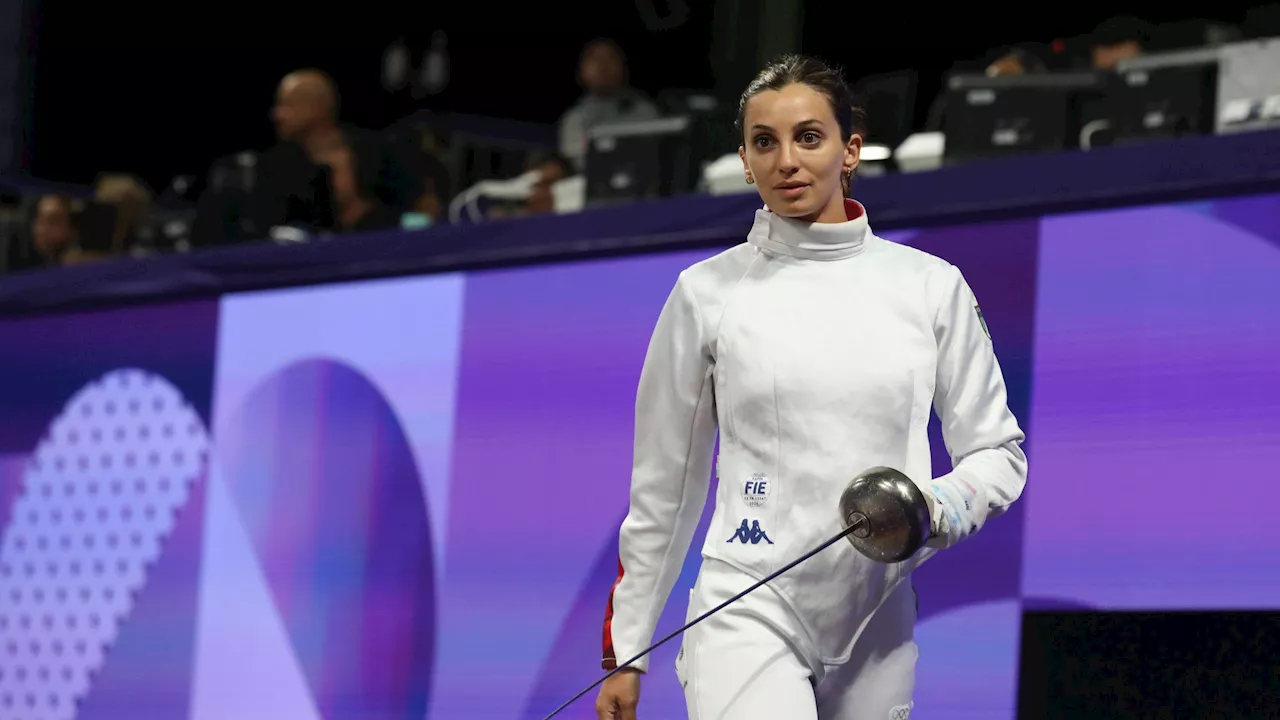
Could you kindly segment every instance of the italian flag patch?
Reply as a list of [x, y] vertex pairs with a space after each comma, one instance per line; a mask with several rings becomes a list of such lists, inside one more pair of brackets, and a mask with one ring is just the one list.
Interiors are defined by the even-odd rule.
[[974, 309], [983, 330], [989, 340], [991, 339], [990, 332], [982, 312], [979, 306], [975, 303]]

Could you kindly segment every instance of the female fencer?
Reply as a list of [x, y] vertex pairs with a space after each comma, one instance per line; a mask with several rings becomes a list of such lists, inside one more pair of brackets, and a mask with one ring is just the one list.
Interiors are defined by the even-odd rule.
[[[838, 499], [849, 479], [875, 465], [900, 469], [921, 487], [929, 507], [933, 535], [926, 547], [904, 563], [873, 563], [845, 542], [834, 545], [685, 633], [676, 668], [692, 720], [905, 720], [911, 713], [918, 650], [913, 633], [917, 607], [909, 573], [927, 557], [974, 534], [1021, 496], [1027, 473], [1022, 431], [1007, 405], [1005, 385], [979, 306], [960, 270], [942, 259], [874, 235], [862, 204], [846, 198], [862, 145], [862, 117], [838, 71], [815, 59], [792, 55], [766, 67], [742, 94], [738, 116], [744, 174], [764, 200], [745, 242], [682, 271], [659, 316], [646, 354], [636, 400], [634, 456], [629, 512], [620, 529], [620, 571], [609, 598], [604, 630], [604, 667], [615, 668], [651, 644], [657, 622], [681, 568], [708, 494], [713, 450], [719, 433], [718, 488], [698, 579], [689, 599], [689, 618], [713, 607], [839, 531]], [[605, 681], [597, 698], [597, 715], [609, 719], [635, 719], [647, 657]], [[938, 414], [954, 470], [932, 480], [927, 432], [931, 406]]]

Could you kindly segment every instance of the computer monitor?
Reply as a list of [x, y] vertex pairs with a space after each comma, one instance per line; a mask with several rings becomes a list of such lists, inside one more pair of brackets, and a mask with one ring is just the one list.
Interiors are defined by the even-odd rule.
[[852, 85], [855, 100], [867, 113], [867, 126], [864, 138], [864, 143], [896, 147], [911, 134], [914, 128], [917, 81], [917, 74], [912, 70], [863, 77]]
[[1081, 106], [1090, 98], [1103, 95], [1106, 80], [1098, 73], [1037, 74], [1016, 76], [956, 75], [948, 79], [946, 110], [942, 126], [946, 139], [944, 158], [948, 164], [976, 159], [1075, 148], [1078, 144]]
[[588, 134], [588, 149], [585, 166], [587, 205], [595, 205], [663, 197], [689, 192], [695, 188], [700, 169], [694, 160], [690, 142], [692, 123], [686, 115], [646, 121], [635, 121], [604, 124], [593, 127]]
[[1148, 55], [1122, 61], [1116, 68], [1117, 81], [1109, 94], [1108, 113], [1116, 143], [1189, 135], [1212, 134], [1216, 119], [1219, 64], [1219, 52], [1215, 47], [1192, 50]]
[[735, 154], [742, 141], [735, 128], [737, 101], [725, 102], [709, 91], [674, 88], [661, 91], [657, 94], [657, 100], [664, 115], [671, 117], [688, 117], [690, 122], [689, 135], [690, 146], [693, 153], [693, 168], [699, 175], [703, 166], [727, 154]]
[[1280, 73], [1275, 72], [1280, 66], [1280, 37], [1267, 39], [1226, 45], [1220, 48], [1220, 66], [1217, 89], [1217, 118], [1214, 130], [1220, 134], [1257, 130], [1280, 125]]

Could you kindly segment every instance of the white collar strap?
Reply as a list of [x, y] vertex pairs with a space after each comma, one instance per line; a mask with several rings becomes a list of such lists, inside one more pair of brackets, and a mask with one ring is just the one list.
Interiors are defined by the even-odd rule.
[[747, 239], [753, 245], [777, 253], [807, 259], [827, 261], [844, 259], [857, 255], [865, 247], [869, 230], [866, 210], [854, 200], [845, 199], [846, 214], [852, 219], [842, 223], [826, 223], [810, 222], [782, 217], [765, 208], [757, 211], [754, 223]]

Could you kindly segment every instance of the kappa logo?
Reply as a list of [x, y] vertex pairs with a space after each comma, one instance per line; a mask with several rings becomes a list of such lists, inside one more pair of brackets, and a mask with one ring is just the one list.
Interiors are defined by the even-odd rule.
[[771, 545], [774, 543], [761, 528], [758, 520], [752, 520], [748, 525], [748, 520], [743, 519], [740, 525], [736, 531], [726, 542], [731, 543], [736, 541], [746, 544], [756, 545], [763, 541]]

